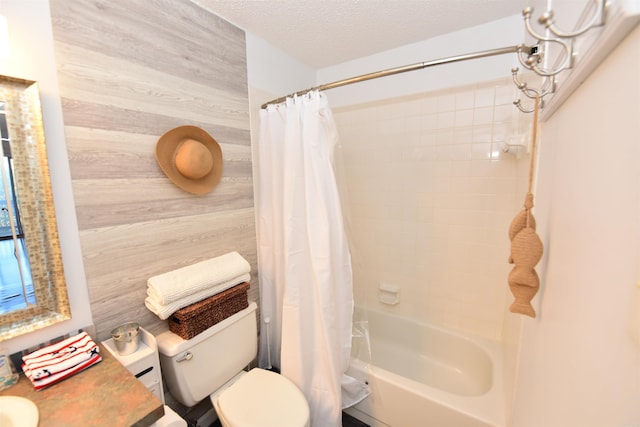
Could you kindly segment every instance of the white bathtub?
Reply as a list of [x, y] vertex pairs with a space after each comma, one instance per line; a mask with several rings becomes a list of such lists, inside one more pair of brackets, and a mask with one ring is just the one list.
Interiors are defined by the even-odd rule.
[[[485, 339], [468, 337], [461, 334], [421, 323], [385, 312], [369, 310], [364, 316], [358, 314], [355, 319], [367, 319], [369, 326], [368, 340], [364, 335], [354, 339], [353, 352], [349, 374], [369, 383], [372, 394], [362, 402], [345, 411], [373, 427], [385, 426], [398, 427], [501, 427], [505, 425], [503, 388], [501, 365], [501, 353], [499, 344]], [[370, 357], [367, 342], [370, 341], [371, 353]]]

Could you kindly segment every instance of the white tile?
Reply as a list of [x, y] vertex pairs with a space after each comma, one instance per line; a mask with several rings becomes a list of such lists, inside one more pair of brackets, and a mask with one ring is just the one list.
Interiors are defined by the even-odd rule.
[[417, 115], [421, 115], [422, 113], [423, 104], [421, 99], [412, 99], [402, 103], [402, 107], [403, 115], [406, 117]]
[[467, 91], [465, 92], [457, 93], [455, 96], [455, 110], [471, 109], [474, 107], [475, 95], [474, 91]]
[[430, 131], [424, 131], [421, 133], [420, 144], [421, 147], [435, 145], [437, 141], [437, 137], [436, 136], [438, 131], [436, 130], [432, 130]]
[[464, 110], [456, 110], [455, 115], [455, 119], [454, 123], [456, 127], [460, 127], [471, 126], [474, 122], [474, 110], [470, 109], [466, 109]]
[[444, 112], [437, 113], [437, 125], [436, 125], [438, 129], [453, 128], [455, 123], [455, 113], [452, 111], [448, 111]]
[[493, 114], [494, 110], [493, 106], [488, 106], [490, 107], [486, 107], [478, 108], [474, 109], [474, 119], [473, 123], [476, 125], [490, 125], [493, 120]]
[[450, 156], [451, 160], [456, 161], [463, 161], [471, 159], [471, 144], [455, 144], [450, 146]]
[[426, 97], [421, 99], [421, 111], [423, 115], [436, 114], [438, 111], [438, 102], [437, 97]]
[[467, 144], [473, 142], [473, 127], [466, 127], [462, 128], [457, 126], [454, 130], [454, 141], [452, 141], [456, 144]]
[[516, 176], [517, 170], [517, 164], [514, 162], [512, 157], [505, 160], [493, 160], [489, 162], [489, 168], [488, 173], [492, 176], [498, 178], [512, 179]]
[[483, 125], [481, 126], [474, 126], [473, 131], [473, 141], [478, 143], [491, 142], [492, 140], [492, 127], [489, 125]]
[[492, 132], [492, 141], [504, 143], [508, 140], [508, 137], [512, 135], [512, 130], [508, 123], [502, 122], [494, 122]]
[[508, 122], [512, 120], [514, 112], [512, 105], [497, 105], [494, 109], [494, 113], [493, 120], [496, 122]]
[[446, 129], [441, 129], [436, 132], [432, 134], [433, 140], [433, 145], [451, 145], [455, 139], [455, 132], [453, 128], [444, 128]]
[[481, 159], [489, 160], [491, 157], [491, 147], [492, 147], [491, 143], [487, 142], [488, 143], [476, 143], [471, 145], [471, 159], [478, 160], [483, 160]]
[[425, 145], [423, 146], [419, 146], [413, 147], [411, 151], [411, 156], [410, 154], [412, 160], [421, 161], [429, 161], [437, 159], [437, 154], [435, 146], [431, 145]]
[[495, 92], [493, 87], [478, 89], [475, 94], [475, 108], [486, 107], [490, 106], [493, 107], [495, 98]]
[[431, 130], [435, 130], [437, 127], [437, 117], [438, 117], [436, 113], [432, 113], [434, 114], [428, 114], [421, 116], [421, 128], [428, 131]]
[[386, 134], [393, 134], [402, 133], [405, 128], [405, 119], [402, 117], [396, 117], [394, 118], [388, 118], [379, 122], [380, 127], [380, 131]]
[[448, 95], [441, 95], [437, 97], [437, 112], [447, 112], [455, 110], [455, 96], [447, 94]]
[[452, 177], [451, 192], [455, 197], [452, 198], [458, 203], [453, 204], [452, 207], [461, 208], [461, 203], [464, 203], [465, 196], [469, 193], [470, 186], [469, 184], [470, 180], [470, 176], [456, 176]]
[[434, 149], [435, 159], [438, 160], [443, 161], [447, 161], [451, 159], [452, 155], [452, 149], [453, 145], [449, 144], [441, 144], [434, 147]]
[[[472, 162], [470, 158], [467, 160], [456, 160], [451, 163], [451, 176], [454, 177], [464, 176], [466, 177], [470, 176], [471, 172], [471, 166]], [[470, 156], [470, 146], [466, 146], [469, 151], [469, 156]]]
[[404, 127], [404, 131], [406, 132], [419, 131], [422, 129], [422, 117], [418, 115], [410, 115], [412, 116], [408, 116], [405, 118]]
[[517, 110], [513, 103], [517, 98], [520, 95], [518, 90], [513, 82], [508, 82], [507, 84], [495, 87], [495, 106], [504, 105], [508, 105], [513, 111]]
[[394, 119], [405, 116], [404, 112], [402, 108], [402, 104], [399, 104], [394, 102], [390, 102], [379, 106], [377, 111], [379, 119]]
[[490, 177], [491, 171], [491, 161], [488, 159], [475, 159], [471, 161], [470, 175], [474, 177]]
[[[504, 139], [519, 126], [525, 127], [530, 122], [511, 112], [511, 86], [502, 82], [482, 85], [470, 93], [466, 90], [403, 100], [394, 100], [371, 107], [340, 113], [339, 130], [345, 141], [349, 187], [358, 190], [350, 193], [354, 232], [365, 272], [358, 273], [357, 279], [369, 282], [362, 292], [376, 302], [378, 284], [383, 280], [403, 280], [402, 311], [441, 324], [445, 324], [487, 336], [500, 331], [505, 301], [505, 279], [509, 270], [503, 257], [509, 246], [507, 232], [511, 220], [521, 207], [524, 195], [520, 190], [526, 186], [528, 159], [499, 155], [496, 161], [489, 160], [498, 147], [498, 140]], [[471, 260], [468, 268], [460, 269], [460, 259]]]

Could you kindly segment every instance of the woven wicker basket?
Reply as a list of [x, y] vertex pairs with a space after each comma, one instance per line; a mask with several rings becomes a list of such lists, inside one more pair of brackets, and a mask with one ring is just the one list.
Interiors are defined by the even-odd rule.
[[190, 339], [217, 323], [238, 312], [248, 307], [248, 301], [247, 292], [250, 286], [248, 282], [244, 282], [217, 294], [181, 309], [172, 314], [168, 320], [169, 330], [184, 339]]

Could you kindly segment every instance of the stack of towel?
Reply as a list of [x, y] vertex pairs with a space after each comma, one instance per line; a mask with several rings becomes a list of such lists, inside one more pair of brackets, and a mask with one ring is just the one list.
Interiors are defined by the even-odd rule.
[[85, 331], [77, 335], [43, 348], [24, 356], [22, 367], [25, 374], [36, 390], [40, 390], [65, 379], [103, 360], [99, 353], [99, 348]]
[[164, 320], [180, 309], [212, 296], [241, 283], [250, 281], [250, 265], [238, 252], [231, 252], [224, 255], [149, 278], [147, 284], [147, 297], [145, 301], [145, 306], [160, 318]]

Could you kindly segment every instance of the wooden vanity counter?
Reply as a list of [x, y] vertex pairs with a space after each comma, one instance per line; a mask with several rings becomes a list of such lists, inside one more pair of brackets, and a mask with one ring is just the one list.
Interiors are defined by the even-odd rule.
[[164, 415], [163, 403], [139, 381], [99, 343], [102, 361], [95, 365], [69, 378], [40, 391], [36, 391], [29, 380], [22, 373], [17, 384], [0, 392], [0, 395], [8, 395], [25, 397], [35, 403], [39, 411], [39, 427], [72, 427], [103, 426], [122, 427], [137, 426], [144, 427], [152, 424]]

